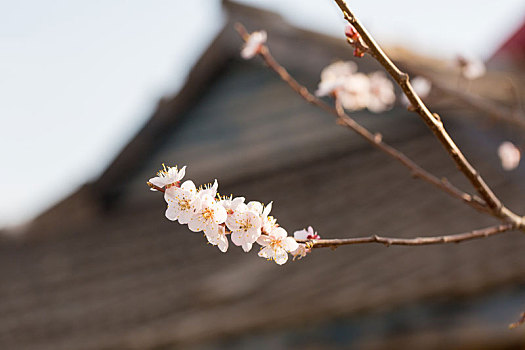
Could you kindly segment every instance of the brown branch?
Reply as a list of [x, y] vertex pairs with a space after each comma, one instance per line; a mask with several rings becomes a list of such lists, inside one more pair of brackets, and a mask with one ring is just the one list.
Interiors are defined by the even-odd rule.
[[333, 247], [332, 248], [345, 245], [372, 243], [379, 243], [387, 246], [394, 245], [414, 246], [440, 244], [453, 243], [458, 243], [469, 240], [484, 238], [506, 232], [515, 228], [514, 224], [508, 223], [489, 227], [464, 233], [429, 237], [403, 238], [393, 238], [374, 235], [365, 237], [361, 237], [341, 239], [298, 240], [297, 242], [308, 244], [311, 248]]
[[512, 329], [516, 328], [522, 325], [525, 321], [525, 312], [524, 312], [522, 313], [521, 313], [520, 317], [516, 322], [509, 324], [509, 328]]
[[[488, 213], [489, 209], [484, 202], [479, 197], [470, 195], [453, 186], [446, 178], [440, 179], [423, 169], [404, 154], [393, 147], [383, 142], [381, 135], [372, 133], [349, 116], [341, 109], [330, 106], [310, 93], [307, 88], [299, 83], [288, 73], [286, 69], [277, 62], [271, 54], [267, 46], [263, 46], [259, 54], [263, 59], [267, 65], [279, 75], [281, 79], [285, 82], [306, 101], [334, 115], [338, 118], [338, 123], [349, 128], [362, 137], [372, 145], [398, 161], [408, 169], [414, 177], [419, 178], [433, 185], [447, 193], [453, 197], [459, 199], [473, 207], [477, 210], [483, 212]], [[246, 41], [249, 35], [241, 24], [236, 24], [236, 28], [242, 38]]]
[[147, 182], [147, 185], [151, 188], [164, 193], [165, 191], [165, 189], [157, 186], [149, 182]]
[[411, 86], [408, 75], [400, 70], [383, 51], [360, 22], [350, 10], [344, 0], [335, 0], [343, 13], [344, 17], [359, 33], [366, 44], [369, 48], [368, 52], [378, 61], [391, 76], [401, 88], [416, 111], [432, 131], [455, 162], [459, 170], [463, 173], [487, 204], [491, 210], [493, 215], [499, 218], [507, 220], [515, 224], [517, 228], [525, 230], [525, 218], [514, 213], [505, 207], [482, 178], [478, 171], [473, 167], [455, 144], [451, 137], [446, 131], [441, 120], [437, 114], [432, 114]]
[[457, 99], [462, 102], [465, 106], [469, 107], [476, 111], [484, 114], [496, 121], [518, 127], [525, 130], [525, 114], [518, 109], [512, 110], [506, 107], [499, 105], [494, 101], [472, 93], [443, 83], [437, 80], [415, 68], [410, 67], [408, 64], [404, 64], [405, 69], [432, 82], [432, 87], [446, 95]]

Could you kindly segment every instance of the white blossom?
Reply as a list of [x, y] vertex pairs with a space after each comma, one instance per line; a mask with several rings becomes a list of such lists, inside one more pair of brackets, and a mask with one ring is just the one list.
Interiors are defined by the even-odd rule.
[[213, 184], [214, 185], [210, 185], [204, 186], [204, 188], [199, 189], [198, 194], [199, 197], [208, 196], [212, 198], [216, 197], [218, 186], [217, 180], [215, 180]]
[[259, 213], [249, 209], [248, 205], [243, 204], [239, 204], [232, 218], [228, 223], [228, 227], [231, 231], [231, 238], [233, 243], [238, 246], [241, 246], [245, 252], [249, 252], [256, 241], [261, 234], [262, 221]]
[[341, 105], [346, 109], [352, 111], [363, 109], [367, 107], [370, 100], [370, 80], [365, 74], [357, 73], [346, 78], [342, 89], [338, 90], [335, 98], [340, 101]]
[[267, 33], [264, 31], [256, 31], [251, 33], [248, 38], [241, 52], [242, 58], [247, 59], [251, 59], [261, 51], [262, 45], [266, 42], [267, 38]]
[[224, 225], [219, 225], [217, 231], [213, 231], [209, 233], [206, 234], [207, 239], [209, 243], [215, 246], [218, 246], [219, 250], [223, 253], [227, 251], [229, 244], [226, 235], [226, 233]]
[[288, 253], [298, 249], [298, 244], [293, 237], [287, 237], [287, 231], [280, 227], [276, 227], [266, 235], [262, 235], [256, 240], [262, 247], [258, 254], [259, 256], [270, 260], [274, 260], [277, 264], [282, 265], [288, 260]]
[[370, 92], [368, 100], [367, 107], [370, 111], [377, 113], [387, 110], [391, 109], [395, 101], [395, 96], [393, 83], [387, 78], [383, 72], [377, 71], [369, 75], [369, 82]]
[[501, 144], [498, 149], [498, 155], [500, 159], [503, 170], [509, 171], [515, 169], [519, 165], [521, 156], [521, 152], [513, 143], [506, 141]]
[[[428, 96], [431, 90], [432, 85], [430, 81], [429, 80], [425, 78], [420, 76], [417, 76], [410, 80], [413, 89], [420, 98], [422, 99]], [[401, 104], [405, 106], [409, 106], [410, 104], [409, 100], [408, 99], [404, 93], [402, 93], [401, 96]]]
[[240, 206], [240, 208], [242, 208], [241, 204], [244, 204], [245, 198], [243, 197], [237, 197], [233, 199], [224, 198], [219, 202], [226, 210], [227, 214], [226, 225], [228, 228], [234, 224], [235, 220], [235, 214]]
[[320, 239], [320, 236], [314, 230], [312, 226], [310, 226], [306, 229], [305, 229], [297, 231], [294, 232], [294, 238], [297, 239], [301, 240], [316, 239]]
[[321, 80], [318, 86], [318, 90], [315, 92], [316, 96], [327, 96], [333, 94], [337, 94], [338, 91], [344, 89], [345, 82], [347, 78], [353, 75], [357, 70], [357, 66], [354, 62], [350, 61], [342, 62], [344, 61], [337, 61], [324, 68], [321, 73]]
[[194, 183], [190, 180], [184, 182], [180, 188], [174, 187], [172, 191], [165, 191], [165, 199], [168, 205], [165, 215], [168, 219], [173, 221], [178, 220], [180, 224], [187, 224], [200, 208], [200, 202], [197, 197], [197, 191]]
[[[163, 169], [158, 172], [156, 177], [149, 179], [149, 182], [154, 185], [161, 188], [170, 188], [175, 185], [184, 177], [185, 173], [186, 166], [182, 167], [179, 171], [176, 166], [174, 167], [167, 167], [163, 165]], [[152, 188], [153, 192], [156, 190]]]
[[473, 80], [482, 77], [486, 72], [486, 68], [484, 63], [480, 59], [472, 57], [468, 58], [459, 55], [456, 59], [456, 64], [459, 66], [462, 76], [469, 80]]
[[227, 217], [226, 211], [223, 206], [216, 202], [214, 198], [207, 194], [197, 197], [198, 205], [198, 209], [194, 215], [190, 219], [188, 225], [189, 229], [194, 232], [204, 231], [209, 240], [217, 235], [220, 224], [224, 223]]
[[307, 248], [306, 244], [302, 243], [298, 243], [298, 248], [293, 251], [292, 251], [289, 253], [293, 256], [293, 260], [295, 260], [297, 257], [299, 260], [301, 259], [311, 252], [311, 248]]
[[270, 202], [269, 204], [265, 206], [263, 211], [261, 215], [262, 223], [262, 230], [265, 232], [271, 232], [276, 226], [277, 228], [277, 221], [274, 217], [269, 215], [270, 212], [272, 208], [272, 203], [274, 202]]

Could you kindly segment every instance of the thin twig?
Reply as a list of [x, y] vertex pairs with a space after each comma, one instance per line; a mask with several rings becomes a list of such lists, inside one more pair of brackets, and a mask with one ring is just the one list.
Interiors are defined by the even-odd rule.
[[165, 189], [157, 186], [149, 182], [147, 182], [147, 184], [150, 188], [160, 192], [165, 192]]
[[525, 130], [525, 114], [518, 108], [514, 110], [510, 110], [509, 108], [499, 105], [494, 101], [472, 93], [468, 91], [451, 86], [437, 80], [415, 68], [411, 68], [409, 64], [404, 64], [405, 69], [419, 76], [431, 81], [433, 88], [444, 93], [446, 95], [457, 99], [467, 106], [478, 112], [485, 114], [493, 120], [503, 123], [518, 127]]
[[372, 243], [379, 243], [387, 246], [394, 245], [415, 246], [441, 244], [452, 243], [458, 243], [469, 240], [484, 238], [506, 232], [515, 228], [515, 225], [508, 223], [489, 227], [464, 233], [448, 235], [426, 237], [406, 238], [394, 238], [375, 235], [365, 237], [361, 237], [341, 239], [298, 240], [297, 241], [301, 243], [307, 243], [311, 248], [334, 247], [345, 245]]
[[369, 48], [368, 52], [378, 61], [391, 76], [401, 88], [416, 111], [430, 128], [457, 165], [458, 169], [463, 173], [484, 200], [491, 210], [493, 215], [499, 218], [506, 220], [515, 224], [517, 228], [525, 230], [525, 218], [521, 217], [505, 207], [482, 178], [478, 171], [471, 165], [446, 131], [440, 117], [436, 114], [431, 113], [414, 90], [409, 81], [409, 76], [398, 68], [383, 51], [364, 27], [347, 6], [344, 0], [335, 0], [343, 13], [344, 17], [359, 33], [366, 44]]
[[[383, 142], [381, 135], [372, 133], [349, 116], [341, 109], [334, 108], [311, 94], [307, 88], [299, 83], [288, 73], [286, 69], [277, 62], [271, 54], [267, 46], [263, 46], [259, 53], [267, 65], [279, 75], [281, 79], [285, 82], [304, 99], [308, 102], [336, 116], [340, 124], [349, 128], [362, 137], [372, 145], [398, 161], [410, 170], [411, 173], [414, 177], [419, 178], [433, 185], [447, 193], [453, 197], [461, 200], [481, 212], [488, 213], [489, 209], [484, 202], [479, 197], [471, 195], [462, 191], [454, 186], [446, 178], [440, 179], [430, 173], [422, 168], [400, 151], [389, 145]], [[236, 24], [236, 28], [242, 38], [246, 41], [249, 35], [241, 24]]]
[[510, 324], [509, 327], [511, 329], [517, 328], [518, 327], [522, 325], [525, 321], [525, 312], [523, 312], [520, 314], [520, 318], [515, 322]]

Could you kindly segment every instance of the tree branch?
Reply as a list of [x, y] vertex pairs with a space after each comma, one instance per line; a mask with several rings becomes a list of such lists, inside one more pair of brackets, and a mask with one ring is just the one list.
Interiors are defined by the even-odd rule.
[[409, 238], [394, 238], [375, 235], [365, 237], [361, 237], [341, 239], [298, 240], [296, 242], [304, 243], [313, 248], [317, 248], [330, 247], [334, 248], [339, 246], [346, 245], [372, 243], [379, 243], [387, 246], [394, 245], [414, 246], [440, 244], [453, 243], [458, 243], [469, 240], [484, 238], [506, 232], [515, 228], [515, 224], [507, 223], [459, 234], [437, 236]]
[[[299, 83], [288, 73], [286, 69], [277, 62], [271, 54], [267, 46], [263, 46], [259, 54], [268, 66], [278, 74], [282, 80], [288, 84], [292, 89], [308, 102], [336, 116], [339, 124], [348, 127], [362, 137], [372, 145], [398, 161], [408, 169], [414, 177], [419, 178], [431, 184], [447, 193], [453, 197], [461, 200], [477, 210], [488, 214], [490, 211], [485, 202], [478, 197], [464, 192], [454, 186], [445, 178], [440, 179], [423, 169], [404, 154], [393, 147], [383, 142], [381, 135], [372, 133], [349, 116], [341, 109], [332, 107], [316, 97], [304, 86]], [[249, 35], [241, 24], [237, 23], [235, 28], [246, 42]]]
[[432, 82], [432, 87], [448, 96], [455, 98], [462, 102], [464, 105], [488, 116], [492, 120], [518, 127], [525, 130], [525, 114], [519, 110], [515, 110], [513, 111], [509, 108], [499, 105], [494, 101], [472, 93], [443, 83], [435, 79], [416, 68], [413, 68], [408, 64], [401, 65], [407, 70]]
[[517, 228], [525, 230], [525, 218], [514, 213], [505, 207], [482, 178], [478, 171], [473, 167], [455, 144], [451, 137], [446, 131], [440, 118], [437, 114], [431, 112], [422, 101], [411, 86], [408, 75], [400, 70], [383, 51], [360, 22], [350, 10], [344, 0], [335, 0], [343, 13], [344, 17], [359, 33], [366, 44], [369, 48], [368, 52], [380, 63], [402, 89], [415, 110], [430, 128], [457, 165], [458, 169], [463, 173], [484, 200], [491, 210], [494, 216], [507, 220], [515, 224]]

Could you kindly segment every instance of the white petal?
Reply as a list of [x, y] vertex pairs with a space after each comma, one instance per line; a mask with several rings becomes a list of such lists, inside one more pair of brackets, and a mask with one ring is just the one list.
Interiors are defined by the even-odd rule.
[[271, 248], [267, 247], [265, 247], [259, 251], [258, 256], [261, 257], [268, 259], [272, 259], [274, 256], [274, 252]]
[[214, 212], [214, 221], [218, 224], [224, 223], [225, 222], [227, 218], [227, 214], [226, 209], [222, 206], [217, 204], [213, 206]]
[[180, 211], [178, 217], [178, 222], [181, 224], [188, 224], [191, 219], [195, 216], [195, 213], [192, 211], [182, 210], [184, 211]]
[[306, 256], [307, 254], [307, 249], [305, 244], [298, 244], [298, 248], [295, 250], [291, 252], [290, 252], [294, 258], [295, 261], [295, 258], [299, 258], [300, 259]]
[[206, 221], [208, 222], [205, 222], [203, 226], [204, 226], [203, 230], [206, 235], [209, 235], [213, 237], [217, 237], [219, 234], [219, 227], [215, 222], [211, 221], [212, 222]]
[[245, 198], [243, 197], [235, 197], [231, 202], [231, 207], [232, 209], [236, 209], [240, 204], [244, 204]]
[[293, 232], [295, 233], [293, 234], [295, 239], [306, 240], [308, 236], [310, 233], [305, 229], [302, 230]]
[[196, 192], [196, 188], [194, 182], [190, 180], [186, 180], [181, 186], [182, 189], [188, 191], [192, 192]]
[[272, 208], [272, 203], [274, 202], [270, 202], [264, 209], [263, 213], [262, 214], [263, 217], [267, 217], [269, 214]]
[[288, 258], [288, 254], [283, 249], [279, 249], [275, 251], [274, 261], [279, 265], [281, 265], [287, 262]]
[[235, 231], [231, 233], [231, 239], [233, 243], [237, 246], [241, 246], [243, 243], [243, 236], [240, 232], [236, 231]]
[[270, 237], [266, 235], [262, 235], [257, 239], [257, 243], [261, 245], [262, 246], [266, 246], [270, 245], [271, 241]]
[[498, 155], [500, 159], [503, 170], [509, 171], [514, 169], [519, 166], [521, 156], [521, 152], [513, 143], [506, 141], [501, 144], [498, 148]]
[[185, 176], [186, 166], [183, 166], [178, 173], [176, 179], [176, 181], [179, 181]]
[[220, 235], [218, 231], [218, 230], [213, 231], [211, 230], [205, 230], [205, 235], [209, 243], [213, 245], [217, 245]]
[[178, 214], [177, 210], [172, 206], [168, 206], [165, 213], [166, 218], [167, 218], [172, 221], [173, 221], [177, 220]]
[[253, 243], [249, 242], [245, 242], [247, 241], [243, 242], [242, 247], [242, 248], [245, 252], [249, 252], [252, 248]]
[[276, 238], [279, 238], [284, 239], [287, 235], [287, 234], [286, 230], [281, 227], [276, 227], [271, 231], [270, 236], [272, 236]]
[[[422, 77], [418, 76], [417, 76], [413, 79], [411, 79], [411, 84], [416, 93], [418, 94], [420, 98], [422, 98], [427, 97], [431, 90], [432, 85], [430, 81]], [[406, 98], [404, 94], [402, 95]]]
[[152, 184], [158, 187], [164, 187], [166, 184], [165, 179], [160, 177], [153, 177], [155, 178], [150, 178], [149, 181]]
[[247, 205], [247, 206], [249, 210], [253, 211], [259, 215], [263, 212], [263, 205], [261, 202], [255, 201], [250, 201]]
[[283, 241], [282, 248], [289, 252], [295, 251], [299, 246], [295, 239], [291, 237], [286, 237]]
[[221, 250], [222, 252], [226, 252], [228, 248], [228, 241], [226, 235], [220, 235], [218, 241], [218, 245], [217, 243], [219, 250]]
[[203, 224], [199, 216], [194, 216], [189, 220], [188, 227], [189, 229], [194, 232], [199, 232], [203, 230]]

